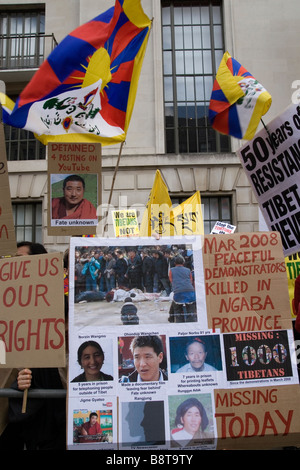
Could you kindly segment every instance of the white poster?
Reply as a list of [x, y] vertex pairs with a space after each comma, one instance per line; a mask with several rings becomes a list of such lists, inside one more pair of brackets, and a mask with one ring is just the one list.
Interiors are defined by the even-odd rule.
[[300, 132], [300, 105], [292, 104], [279, 116], [267, 124], [266, 128], [255, 135], [254, 139], [246, 143], [237, 153], [252, 187], [269, 230], [278, 231], [281, 235], [285, 256], [298, 252], [300, 248], [300, 148], [299, 144]]
[[202, 249], [202, 236], [156, 240], [148, 238], [117, 239], [97, 238], [72, 238], [70, 248], [69, 293], [69, 376], [68, 399], [68, 449], [125, 450], [216, 449], [218, 442], [218, 419], [224, 418], [215, 411], [215, 390], [298, 383], [297, 371], [292, 363], [290, 333], [259, 332], [260, 336], [225, 334], [209, 329], [207, 323], [206, 293]]

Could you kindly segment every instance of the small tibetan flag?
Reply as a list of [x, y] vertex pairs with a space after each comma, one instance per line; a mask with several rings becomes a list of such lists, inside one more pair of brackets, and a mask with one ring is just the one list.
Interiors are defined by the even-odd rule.
[[241, 139], [250, 140], [254, 137], [256, 130], [261, 118], [270, 108], [272, 101], [272, 97], [260, 83], [238, 62], [226, 52], [223, 57], [220, 64], [213, 87], [209, 109], [209, 118], [213, 128], [223, 134], [232, 136]]

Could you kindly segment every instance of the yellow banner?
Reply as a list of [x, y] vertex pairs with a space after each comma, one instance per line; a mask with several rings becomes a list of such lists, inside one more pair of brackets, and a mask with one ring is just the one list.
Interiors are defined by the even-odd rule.
[[173, 209], [173, 215], [172, 219], [174, 226], [174, 235], [204, 235], [204, 226], [201, 205], [201, 199], [200, 192], [198, 191], [185, 201], [178, 206]]
[[293, 303], [294, 297], [295, 280], [300, 273], [300, 253], [296, 253], [285, 258], [285, 262], [287, 271], [288, 283], [288, 287], [289, 293], [290, 303], [292, 318], [296, 318], [296, 312], [294, 311], [294, 307]]
[[161, 236], [172, 236], [174, 232], [171, 219], [172, 205], [167, 186], [163, 180], [159, 170], [157, 169], [154, 182], [142, 220], [140, 230], [140, 236], [145, 237], [150, 236], [155, 233]]

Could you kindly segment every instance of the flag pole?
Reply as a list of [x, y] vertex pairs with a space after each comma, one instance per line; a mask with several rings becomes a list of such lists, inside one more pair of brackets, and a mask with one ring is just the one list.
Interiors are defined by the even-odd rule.
[[267, 126], [265, 124], [262, 118], [260, 119], [266, 132], [267, 132], [268, 136], [270, 139], [271, 144], [272, 146], [272, 150], [273, 154], [275, 154], [275, 150], [273, 150], [279, 146], [277, 145], [273, 142], [273, 140], [272, 135], [271, 135], [269, 130]]
[[262, 118], [260, 119], [262, 124], [264, 128], [268, 134], [269, 136], [269, 131]]
[[25, 389], [23, 393], [22, 410], [22, 414], [26, 413], [27, 403], [28, 393], [28, 389], [29, 388]]
[[[125, 141], [123, 141], [120, 146], [119, 154], [118, 157], [113, 176], [112, 183], [110, 190], [110, 192], [108, 202], [108, 208], [109, 208], [111, 203], [114, 185], [115, 181], [119, 166], [122, 151]], [[105, 229], [107, 225], [108, 213], [108, 209], [105, 215], [105, 222], [103, 226], [103, 237], [104, 235]]]

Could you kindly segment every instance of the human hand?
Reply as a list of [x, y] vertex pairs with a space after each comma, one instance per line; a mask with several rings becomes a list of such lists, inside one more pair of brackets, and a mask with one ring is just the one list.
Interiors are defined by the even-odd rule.
[[20, 390], [24, 390], [30, 388], [32, 379], [32, 373], [30, 369], [23, 369], [19, 371], [17, 379], [18, 387]]

